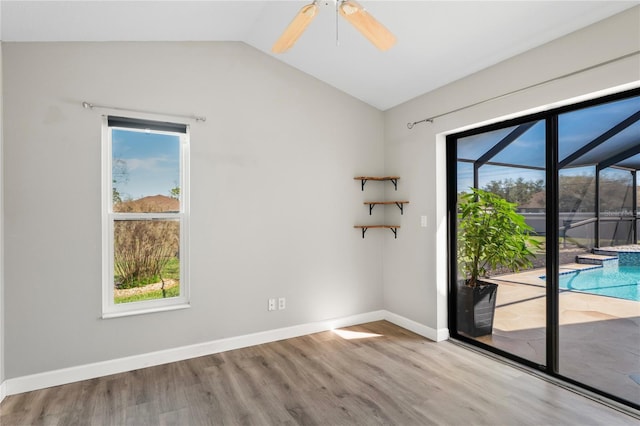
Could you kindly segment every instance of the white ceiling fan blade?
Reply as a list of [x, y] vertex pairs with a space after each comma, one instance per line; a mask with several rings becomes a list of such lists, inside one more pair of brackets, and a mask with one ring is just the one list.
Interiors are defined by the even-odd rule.
[[305, 6], [301, 9], [288, 26], [280, 37], [274, 44], [272, 48], [272, 52], [277, 53], [283, 53], [293, 46], [297, 40], [315, 17], [318, 11], [318, 7], [314, 1], [313, 3]]
[[339, 7], [341, 15], [375, 46], [380, 50], [385, 51], [391, 48], [396, 43], [396, 37], [373, 17], [359, 4], [355, 1], [351, 0], [346, 0], [341, 3]]

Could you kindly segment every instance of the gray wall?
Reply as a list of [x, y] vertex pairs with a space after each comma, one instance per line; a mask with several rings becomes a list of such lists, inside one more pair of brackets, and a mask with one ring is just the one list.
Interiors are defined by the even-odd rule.
[[[402, 177], [402, 196], [412, 201], [402, 219], [402, 237], [396, 241], [384, 240], [384, 296], [386, 309], [440, 331], [447, 326], [447, 288], [445, 134], [519, 112], [525, 111], [632, 82], [640, 81], [640, 60], [638, 55], [581, 74], [440, 118], [432, 124], [419, 124], [409, 131], [405, 123], [416, 121], [582, 69], [640, 50], [640, 6], [520, 55], [385, 112], [385, 168], [388, 173], [399, 173]], [[428, 216], [428, 228], [420, 228], [420, 215]]]
[[[6, 379], [56, 369], [382, 309], [382, 233], [370, 232], [365, 240], [352, 225], [369, 216], [355, 175], [383, 173], [383, 113], [242, 43], [4, 43], [6, 215], [6, 311]], [[101, 319], [100, 112], [82, 109], [81, 101], [151, 111], [206, 115], [207, 123], [191, 125], [191, 251], [190, 268], [192, 305], [191, 309], [106, 320]], [[267, 312], [268, 297], [287, 297], [285, 311]], [[383, 189], [372, 185], [366, 195], [380, 198]]]
[[[640, 8], [636, 8], [382, 113], [241, 43], [4, 43], [5, 257], [5, 338], [5, 378], [9, 378], [233, 336], [371, 311], [383, 308], [435, 329], [446, 330], [446, 196], [444, 134], [485, 121], [639, 80], [640, 66], [637, 56], [557, 82], [407, 129], [407, 123], [581, 69], [639, 49]], [[80, 108], [82, 100], [128, 108], [207, 115], [207, 123], [192, 125], [192, 174], [191, 271], [192, 309], [108, 320], [100, 320], [100, 114]], [[393, 208], [384, 209], [387, 221], [402, 223], [397, 240], [387, 231], [369, 231], [364, 241], [352, 224], [370, 220], [363, 198], [376, 198], [409, 198], [403, 217]], [[400, 174], [398, 193], [389, 185], [368, 185], [364, 194], [352, 176], [378, 173]], [[268, 313], [266, 308], [267, 297], [287, 297], [287, 310]], [[427, 215], [428, 227], [420, 228], [420, 215]]]
[[[0, 39], [0, 384], [2, 384], [5, 378], [4, 367], [4, 338], [5, 334], [4, 327], [4, 307], [5, 303], [4, 290], [4, 204], [3, 200], [4, 196], [4, 169], [3, 165], [4, 161], [3, 146], [3, 89], [2, 66], [2, 44]], [[0, 6], [0, 16], [1, 14], [1, 4]]]

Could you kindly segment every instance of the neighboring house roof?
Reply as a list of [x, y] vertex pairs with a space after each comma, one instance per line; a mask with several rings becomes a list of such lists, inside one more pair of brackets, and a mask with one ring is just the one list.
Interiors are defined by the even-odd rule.
[[176, 212], [180, 210], [180, 203], [178, 199], [158, 194], [153, 196], [148, 196], [135, 200], [127, 201], [114, 205], [114, 211], [119, 212]]

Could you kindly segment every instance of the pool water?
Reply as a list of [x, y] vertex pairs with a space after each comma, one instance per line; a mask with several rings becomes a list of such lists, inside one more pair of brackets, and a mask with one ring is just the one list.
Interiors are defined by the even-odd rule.
[[571, 290], [625, 299], [635, 301], [640, 301], [640, 266], [621, 266], [615, 265], [612, 267], [606, 267], [584, 270], [560, 275], [560, 280], [559, 285], [561, 289]]

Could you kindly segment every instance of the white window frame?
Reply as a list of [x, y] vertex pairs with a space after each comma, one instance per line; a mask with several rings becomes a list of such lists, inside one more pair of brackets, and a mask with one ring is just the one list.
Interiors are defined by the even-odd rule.
[[[190, 307], [188, 271], [189, 259], [189, 175], [189, 158], [190, 132], [189, 125], [183, 123], [186, 127], [186, 133], [156, 130], [137, 129], [126, 127], [108, 126], [108, 116], [104, 116], [102, 127], [102, 251], [103, 255], [102, 268], [102, 319], [181, 309]], [[112, 129], [119, 129], [129, 131], [151, 132], [159, 134], [168, 134], [180, 137], [180, 211], [176, 213], [122, 213], [113, 211], [112, 172]], [[153, 220], [170, 219], [178, 220], [180, 225], [179, 259], [180, 263], [180, 291], [179, 296], [175, 297], [117, 304], [114, 301], [114, 224], [116, 220]], [[127, 116], [130, 120], [151, 121], [145, 118]]]

